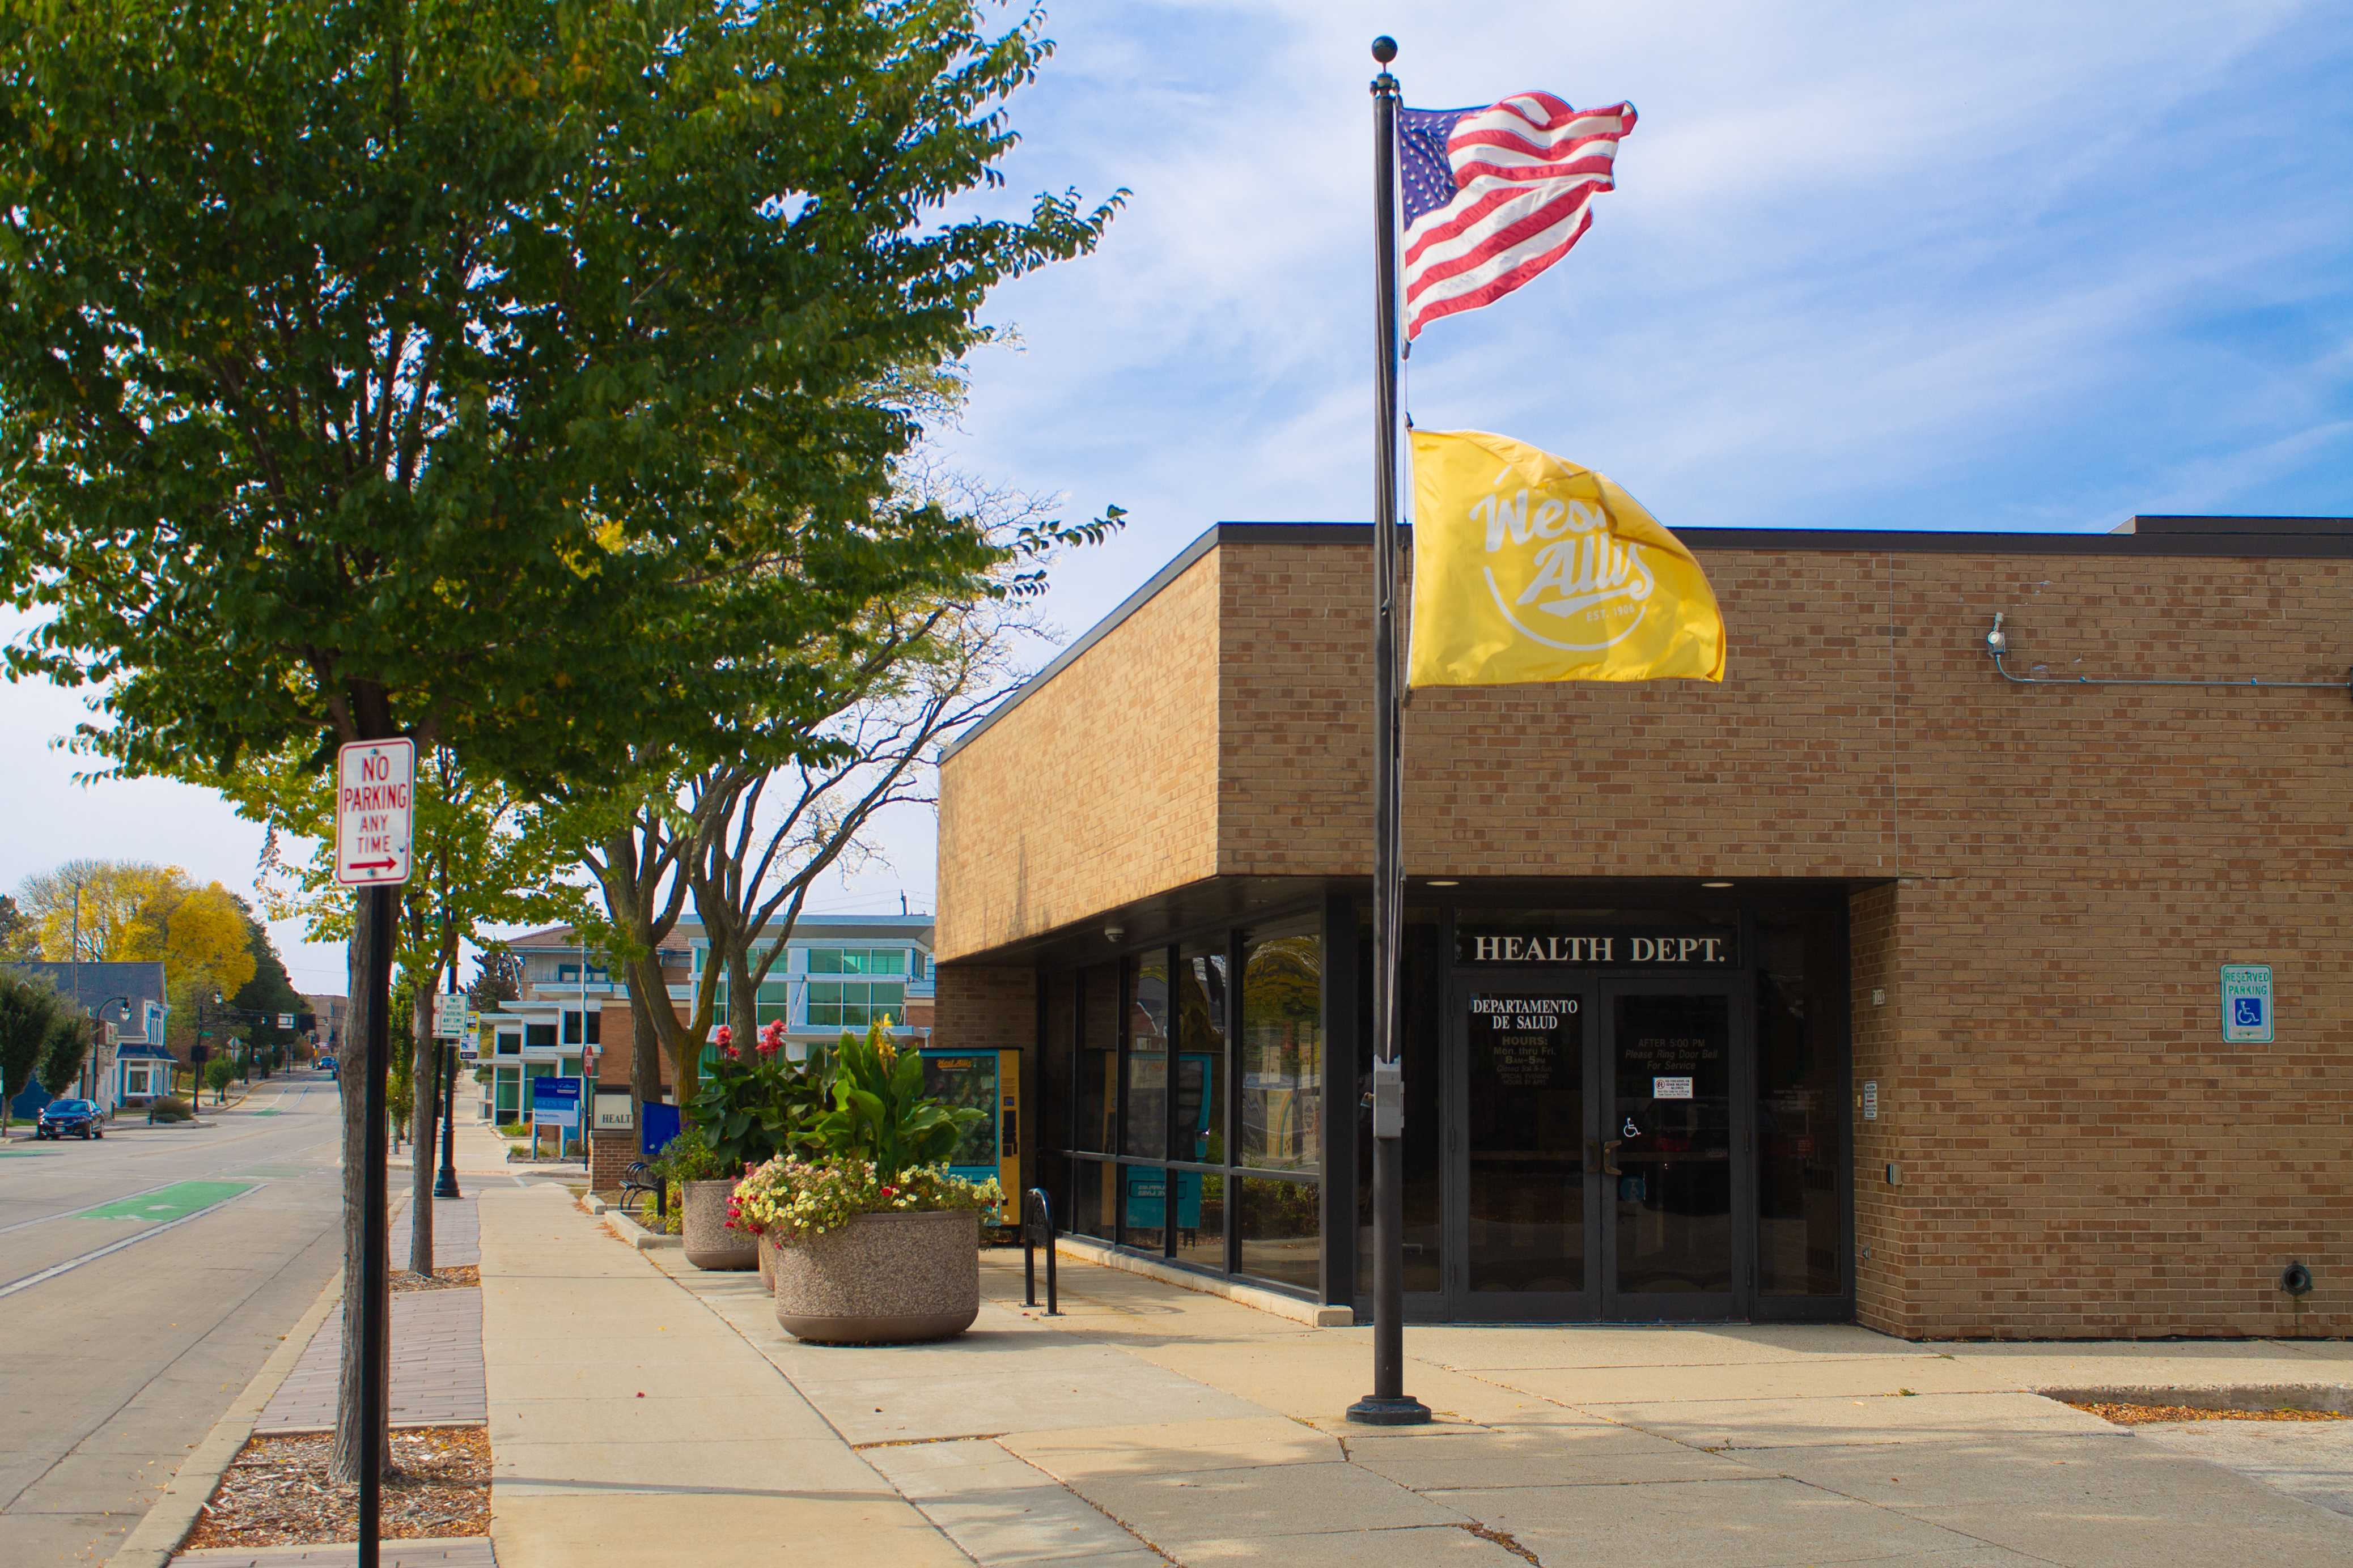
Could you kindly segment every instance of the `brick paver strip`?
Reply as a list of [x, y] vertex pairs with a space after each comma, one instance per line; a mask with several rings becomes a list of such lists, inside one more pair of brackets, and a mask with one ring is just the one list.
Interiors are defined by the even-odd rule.
[[[433, 1237], [436, 1267], [480, 1266], [478, 1209], [472, 1194], [461, 1199], [435, 1199]], [[394, 1218], [390, 1233], [389, 1258], [393, 1268], [406, 1268], [410, 1243], [408, 1211], [405, 1206]], [[395, 1181], [405, 1181], [407, 1173], [404, 1169], [395, 1169]]]
[[[481, 1342], [481, 1291], [472, 1288], [396, 1293], [391, 1300], [391, 1424], [396, 1426], [480, 1425], [488, 1421]], [[254, 1431], [259, 1436], [332, 1428], [341, 1346], [342, 1313], [336, 1310], [319, 1330], [296, 1368], [269, 1404]]]
[[[343, 1568], [356, 1562], [356, 1546], [353, 1543], [260, 1548], [215, 1548], [185, 1552], [174, 1556], [171, 1563], [197, 1568]], [[382, 1568], [496, 1568], [491, 1539], [480, 1537], [385, 1541], [380, 1546]]]

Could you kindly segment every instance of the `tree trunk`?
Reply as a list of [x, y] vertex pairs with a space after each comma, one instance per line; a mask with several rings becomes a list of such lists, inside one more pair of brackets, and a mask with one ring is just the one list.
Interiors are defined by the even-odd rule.
[[[344, 1230], [342, 1313], [343, 1330], [332, 1463], [333, 1479], [344, 1484], [357, 1484], [360, 1466], [360, 1381], [361, 1313], [365, 1270], [364, 1224], [366, 1192], [366, 1079], [371, 1004], [367, 958], [375, 900], [364, 889], [355, 895], [353, 930], [349, 947], [349, 1002], [337, 1071], [341, 1096]], [[378, 1451], [390, 1459], [387, 1399], [385, 1429]], [[385, 1363], [377, 1368], [377, 1376], [388, 1379], [389, 1334], [385, 1335]], [[388, 930], [383, 936], [389, 942], [396, 934]]]
[[442, 1079], [438, 1043], [432, 1034], [433, 984], [429, 981], [417, 988], [415, 1010], [415, 1055], [411, 1068], [412, 1184], [412, 1232], [408, 1269], [427, 1277], [434, 1273], [433, 1190], [438, 1140], [436, 1135], [438, 1092]]

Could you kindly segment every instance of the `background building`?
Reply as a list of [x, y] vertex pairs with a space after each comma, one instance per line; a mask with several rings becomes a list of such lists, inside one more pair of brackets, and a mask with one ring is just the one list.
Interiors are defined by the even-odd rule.
[[[484, 1114], [502, 1122], [529, 1121], [529, 1079], [548, 1075], [576, 1076], [593, 1053], [599, 1084], [628, 1085], [635, 1045], [628, 984], [609, 973], [603, 957], [567, 926], [519, 936], [505, 944], [522, 962], [521, 995], [483, 1016], [480, 1065], [491, 1069], [481, 1100]], [[814, 916], [797, 922], [754, 1003], [759, 1024], [784, 1019], [795, 1055], [812, 1044], [831, 1044], [846, 1027], [862, 1034], [874, 1019], [889, 1016], [900, 1038], [928, 1039], [933, 1005], [933, 916]], [[689, 1017], [711, 948], [700, 922], [681, 921], [658, 951], [671, 1006], [681, 1018]], [[717, 983], [713, 1026], [726, 1019], [729, 986], [723, 977]], [[667, 1091], [674, 1082], [674, 1072], [665, 1060], [661, 1077]], [[717, 1047], [705, 1044], [706, 1063]]]

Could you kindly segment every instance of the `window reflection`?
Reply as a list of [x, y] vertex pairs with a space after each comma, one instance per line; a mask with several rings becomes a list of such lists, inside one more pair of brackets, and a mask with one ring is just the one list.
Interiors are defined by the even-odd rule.
[[1188, 946], [1183, 952], [1178, 971], [1177, 1021], [1181, 1046], [1176, 1064], [1176, 1144], [1169, 1158], [1219, 1165], [1226, 1162], [1226, 1124], [1228, 960], [1224, 951]]
[[1156, 956], [1130, 965], [1127, 1015], [1127, 1092], [1123, 1104], [1124, 1152], [1154, 1159], [1166, 1158], [1168, 1077], [1168, 979], [1166, 960]]
[[1312, 1290], [1320, 1285], [1321, 1252], [1320, 1187], [1317, 1184], [1264, 1177], [1240, 1177], [1241, 1198], [1240, 1270], [1243, 1274]]
[[1263, 1169], [1309, 1169], [1319, 1165], [1322, 1150], [1322, 941], [1313, 931], [1253, 936], [1246, 945], [1242, 992], [1240, 1164]]
[[1841, 1096], [1847, 1074], [1836, 996], [1844, 935], [1834, 913], [1761, 916], [1757, 923], [1757, 1183], [1758, 1289], [1765, 1295], [1836, 1296], [1843, 1292], [1839, 1175], [1844, 1163]]

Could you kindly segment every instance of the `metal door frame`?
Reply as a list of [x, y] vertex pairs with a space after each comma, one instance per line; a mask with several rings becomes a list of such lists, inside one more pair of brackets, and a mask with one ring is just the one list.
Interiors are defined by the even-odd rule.
[[[1589, 970], [1531, 969], [1490, 976], [1452, 973], [1448, 984], [1443, 1044], [1445, 1136], [1441, 1144], [1441, 1206], [1444, 1239], [1440, 1291], [1426, 1299], [1451, 1322], [1567, 1322], [1598, 1321], [1603, 1305], [1600, 1230], [1604, 1210], [1593, 1136], [1603, 1051], [1596, 1018], [1603, 986], [1599, 976]], [[1468, 1001], [1478, 994], [1573, 995], [1578, 999], [1585, 1115], [1579, 1136], [1587, 1150], [1582, 1161], [1586, 1289], [1577, 1292], [1473, 1292], [1468, 1286], [1469, 1199], [1468, 1187]]]
[[1601, 1215], [1594, 1229], [1599, 1268], [1595, 1277], [1601, 1321], [1619, 1322], [1745, 1321], [1753, 1310], [1756, 1234], [1755, 1194], [1755, 1065], [1753, 984], [1744, 984], [1750, 971], [1746, 966], [1725, 975], [1621, 974], [1600, 977], [1595, 1005], [1598, 1018], [1593, 1109], [1615, 1122], [1616, 1001], [1629, 995], [1720, 995], [1725, 998], [1730, 1101], [1729, 1265], [1732, 1289], [1723, 1293], [1620, 1293], [1616, 1287], [1618, 1219], [1615, 1201], [1600, 1202]]

